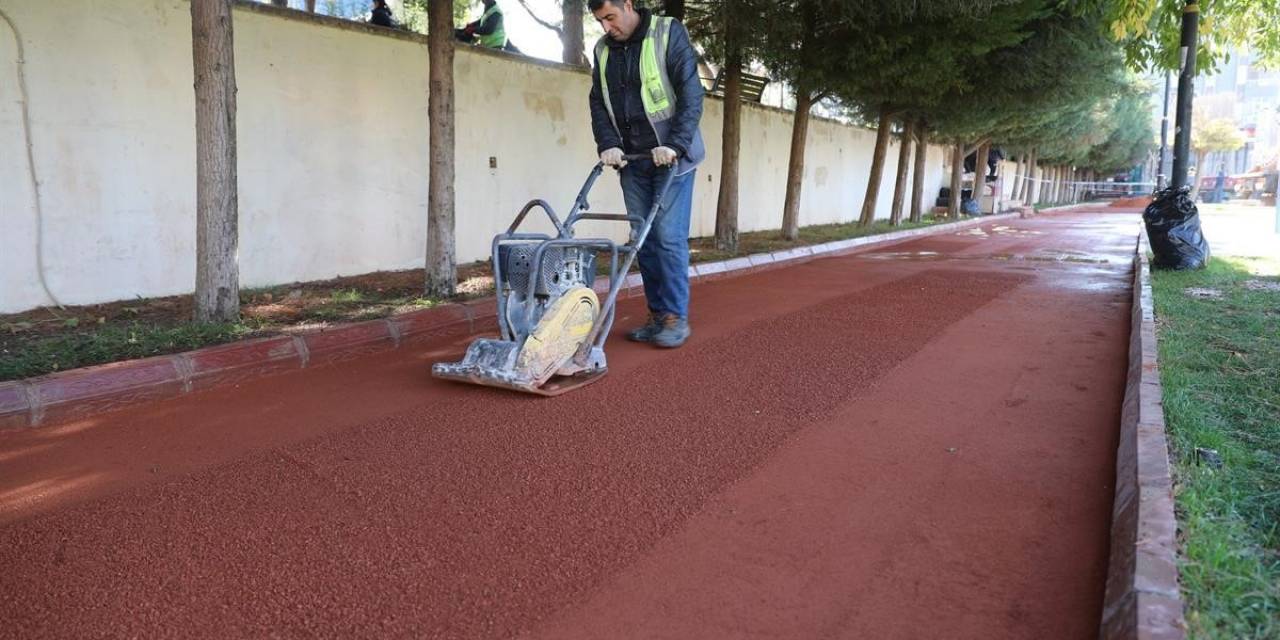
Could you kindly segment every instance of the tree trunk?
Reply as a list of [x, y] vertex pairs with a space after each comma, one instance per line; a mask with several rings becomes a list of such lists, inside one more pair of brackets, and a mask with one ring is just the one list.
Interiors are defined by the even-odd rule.
[[306, 10], [310, 13], [316, 13], [316, 0], [306, 0]]
[[[272, 5], [277, 7], [288, 8], [288, 0], [271, 0]], [[193, 0], [194, 3], [200, 0]]]
[[910, 218], [912, 222], [921, 222], [924, 214], [924, 181], [926, 168], [927, 150], [927, 123], [922, 119], [915, 124], [916, 144], [912, 182], [912, 193]]
[[584, 52], [584, 18], [585, 6], [583, 0], [563, 0], [562, 4], [563, 12], [563, 54], [562, 59], [564, 63], [584, 66], [589, 64]]
[[874, 221], [879, 190], [883, 172], [884, 161], [887, 149], [892, 121], [890, 112], [886, 106], [882, 106], [880, 110], [876, 139], [866, 192], [858, 225], [865, 227], [871, 225]]
[[716, 248], [736, 254], [738, 247], [739, 160], [741, 127], [741, 79], [742, 53], [734, 45], [727, 55], [724, 69], [725, 79], [724, 117], [723, 122], [721, 176], [716, 217]]
[[429, 102], [428, 106], [430, 139], [429, 157], [428, 225], [424, 289], [428, 297], [448, 297], [456, 293], [455, 224], [455, 104], [453, 70], [454, 51], [453, 38], [453, 3], [449, 0], [428, 0]]
[[953, 220], [958, 218], [960, 210], [964, 155], [964, 142], [954, 144], [951, 172], [950, 189], [947, 211], [948, 217]]
[[664, 15], [672, 17], [683, 22], [686, 14], [685, 4], [685, 0], [664, 0]]
[[1023, 199], [1024, 204], [1028, 206], [1034, 205], [1035, 201], [1035, 192], [1038, 187], [1037, 182], [1037, 169], [1036, 160], [1034, 155], [1029, 159], [1029, 163], [1027, 178], [1028, 182], [1025, 188], [1026, 193]]
[[1036, 150], [1033, 146], [1028, 154], [1027, 165], [1025, 170], [1026, 174], [1024, 179], [1023, 192], [1020, 198], [1026, 206], [1030, 206], [1034, 204], [1034, 198], [1036, 187], [1036, 175], [1037, 167]]
[[1048, 167], [1036, 166], [1033, 172], [1035, 179], [1031, 196], [1032, 204], [1042, 203], [1047, 193], [1047, 187]]
[[1024, 167], [1026, 159], [1026, 151], [1019, 154], [1018, 159], [1015, 165], [1015, 173], [1011, 184], [1009, 200], [1018, 200], [1020, 189], [1024, 181]]
[[978, 206], [979, 214], [982, 212], [982, 200], [986, 191], [986, 177], [989, 171], [987, 160], [990, 149], [990, 142], [985, 142], [976, 150], [975, 161], [974, 179], [972, 193], [972, 198]]
[[813, 95], [807, 90], [799, 90], [796, 94], [797, 104], [795, 109], [787, 178], [787, 184], [783, 215], [782, 234], [785, 239], [794, 241], [799, 237], [799, 209], [803, 180], [804, 160], [810, 111]]
[[194, 314], [196, 322], [231, 322], [239, 318], [239, 293], [237, 257], [238, 225], [237, 153], [236, 144], [236, 93], [231, 0], [198, 0], [191, 3], [194, 77], [196, 144], [197, 255]]
[[903, 123], [903, 133], [901, 137], [895, 186], [891, 209], [891, 226], [899, 226], [902, 222], [904, 203], [906, 198], [907, 184], [913, 138], [914, 122], [906, 119]]

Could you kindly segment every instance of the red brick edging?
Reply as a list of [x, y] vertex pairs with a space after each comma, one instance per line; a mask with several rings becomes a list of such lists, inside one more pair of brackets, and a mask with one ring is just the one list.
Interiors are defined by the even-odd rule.
[[1116, 484], [1111, 531], [1111, 547], [1107, 583], [1099, 635], [1103, 639], [1183, 639], [1187, 633], [1178, 581], [1176, 531], [1168, 450], [1162, 406], [1162, 389], [1159, 372], [1146, 229], [1141, 230], [1135, 250], [1129, 365], [1117, 453]]
[[[139, 404], [260, 377], [340, 361], [425, 340], [496, 331], [496, 304], [492, 296], [460, 304], [444, 304], [379, 320], [341, 325], [306, 333], [237, 342], [175, 354], [87, 367], [18, 381], [0, 382], [0, 429], [46, 426]], [[913, 237], [951, 231], [1019, 216], [1013, 213], [985, 217], [798, 248], [785, 251], [740, 257], [721, 262], [697, 264], [690, 267], [691, 282], [706, 281], [777, 267], [823, 256], [840, 255]], [[632, 296], [641, 294], [639, 274], [628, 275], [623, 295]], [[608, 284], [597, 282], [597, 290]]]

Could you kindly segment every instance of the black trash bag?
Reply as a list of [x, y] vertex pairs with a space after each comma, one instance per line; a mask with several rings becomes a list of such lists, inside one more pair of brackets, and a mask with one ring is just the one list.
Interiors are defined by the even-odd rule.
[[1184, 186], [1177, 189], [1167, 188], [1156, 192], [1151, 203], [1146, 207], [1143, 216], [1154, 256], [1152, 263], [1154, 268], [1181, 270], [1205, 268], [1210, 255], [1210, 249], [1202, 233], [1197, 207], [1190, 195], [1190, 187]]

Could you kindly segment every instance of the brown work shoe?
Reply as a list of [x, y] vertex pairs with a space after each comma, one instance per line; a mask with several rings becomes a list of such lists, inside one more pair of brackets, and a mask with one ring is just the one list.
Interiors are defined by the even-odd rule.
[[646, 323], [642, 326], [632, 330], [625, 335], [628, 340], [636, 342], [649, 343], [653, 342], [654, 338], [663, 328], [661, 315], [656, 313], [651, 313]]
[[682, 346], [691, 334], [691, 330], [686, 319], [674, 314], [666, 314], [661, 320], [661, 329], [653, 336], [652, 341], [656, 346], [664, 348], [676, 348]]

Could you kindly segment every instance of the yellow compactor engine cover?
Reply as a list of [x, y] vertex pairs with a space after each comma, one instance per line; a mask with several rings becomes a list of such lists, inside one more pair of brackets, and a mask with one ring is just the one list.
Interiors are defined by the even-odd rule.
[[599, 302], [596, 294], [591, 288], [577, 287], [567, 291], [553, 302], [526, 339], [517, 358], [516, 369], [522, 377], [533, 380], [539, 385], [551, 377], [578, 349], [587, 338], [599, 311]]

